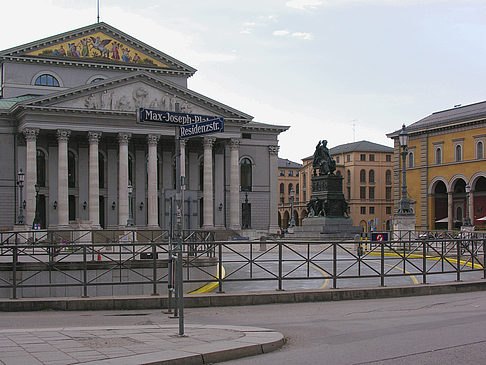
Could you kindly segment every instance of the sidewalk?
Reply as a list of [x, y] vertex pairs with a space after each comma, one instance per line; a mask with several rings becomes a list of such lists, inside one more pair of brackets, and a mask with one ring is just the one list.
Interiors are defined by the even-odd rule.
[[177, 364], [205, 364], [223, 361], [270, 352], [280, 348], [284, 343], [283, 335], [275, 331], [253, 327], [199, 325], [195, 326], [185, 325], [185, 336], [178, 336], [178, 325], [139, 325], [137, 326], [82, 327], [38, 329], [18, 329], [0, 330], [0, 364], [47, 364], [51, 365], [72, 364]]

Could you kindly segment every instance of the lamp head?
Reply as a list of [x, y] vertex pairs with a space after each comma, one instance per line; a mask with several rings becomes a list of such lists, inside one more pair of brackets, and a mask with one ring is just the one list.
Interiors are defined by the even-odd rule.
[[405, 128], [405, 124], [403, 124], [402, 127], [402, 129], [399, 135], [399, 142], [401, 147], [406, 148], [408, 144], [408, 133], [407, 133]]

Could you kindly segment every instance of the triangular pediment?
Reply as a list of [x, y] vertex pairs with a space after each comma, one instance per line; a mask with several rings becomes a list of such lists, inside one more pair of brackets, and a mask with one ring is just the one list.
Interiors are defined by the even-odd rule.
[[173, 111], [177, 110], [183, 113], [223, 116], [230, 119], [248, 122], [254, 118], [246, 114], [195, 92], [147, 72], [139, 71], [118, 78], [110, 79], [93, 84], [71, 89], [25, 101], [20, 105], [36, 107], [58, 108], [68, 110], [91, 111], [136, 112], [140, 107], [160, 110]]
[[62, 62], [84, 62], [107, 65], [123, 66], [168, 70], [174, 70], [193, 74], [196, 70], [185, 64], [104, 23], [98, 23], [93, 25], [10, 49], [0, 52], [0, 56], [23, 57], [41, 59], [50, 59]]

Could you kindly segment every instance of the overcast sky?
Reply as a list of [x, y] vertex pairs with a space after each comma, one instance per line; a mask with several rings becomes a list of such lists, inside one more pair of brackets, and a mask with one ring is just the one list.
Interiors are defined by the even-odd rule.
[[[318, 140], [327, 138], [329, 147], [361, 140], [392, 146], [392, 142], [384, 135], [400, 128], [402, 123], [411, 124], [436, 111], [486, 100], [486, 90], [484, 86], [485, 64], [486, 0], [321, 0], [100, 0], [100, 20], [105, 22], [199, 70], [189, 81], [189, 88], [251, 115], [259, 122], [291, 126], [279, 138], [280, 156], [297, 162], [313, 153]], [[2, 2], [2, 25], [1, 50], [88, 25], [96, 22], [96, 0], [19, 0]]]

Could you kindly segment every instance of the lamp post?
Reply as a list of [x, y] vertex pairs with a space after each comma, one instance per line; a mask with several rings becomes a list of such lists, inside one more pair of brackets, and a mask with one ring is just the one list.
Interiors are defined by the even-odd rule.
[[25, 224], [23, 210], [23, 187], [25, 175], [22, 170], [21, 168], [18, 173], [18, 177], [17, 184], [19, 187], [19, 207], [18, 224], [21, 225]]
[[466, 195], [466, 215], [465, 220], [463, 226], [468, 226], [468, 227], [472, 225], [471, 222], [469, 212], [469, 200], [471, 188], [468, 182], [465, 187]]
[[295, 193], [293, 187], [291, 187], [290, 195], [291, 207], [291, 214], [290, 227], [295, 227], [294, 212], [294, 205]]
[[127, 226], [134, 226], [133, 214], [132, 203], [132, 199], [133, 187], [130, 181], [129, 180], [128, 187], [128, 196], [129, 212], [129, 216], [127, 220]]
[[34, 220], [32, 225], [32, 229], [40, 229], [39, 207], [39, 202], [38, 197], [40, 188], [38, 184], [35, 184], [35, 191], [36, 193], [35, 198], [36, 202], [35, 211], [35, 215]]
[[406, 171], [406, 158], [408, 151], [407, 147], [408, 143], [408, 134], [405, 128], [405, 124], [403, 124], [402, 129], [399, 135], [399, 142], [402, 149], [401, 155], [402, 157], [402, 177], [401, 198], [398, 203], [398, 209], [397, 214], [404, 215], [413, 215], [413, 211], [410, 205], [410, 200], [407, 196]]

